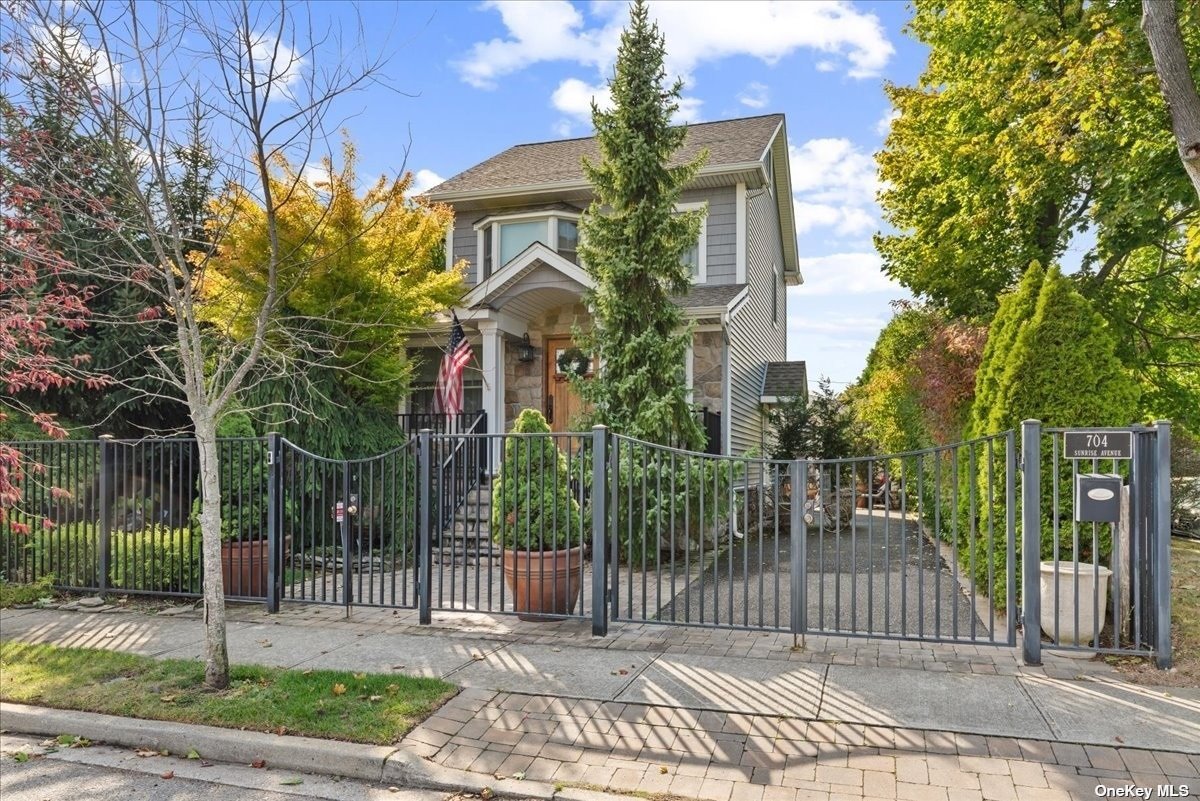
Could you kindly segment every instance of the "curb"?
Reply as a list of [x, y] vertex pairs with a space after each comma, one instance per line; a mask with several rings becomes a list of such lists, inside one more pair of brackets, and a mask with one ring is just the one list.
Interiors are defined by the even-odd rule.
[[479, 793], [486, 788], [499, 797], [545, 801], [629, 801], [626, 796], [575, 788], [556, 789], [552, 783], [508, 779], [500, 780], [481, 774], [440, 766], [400, 747], [359, 744], [290, 735], [277, 735], [202, 725], [121, 717], [95, 713], [0, 702], [0, 726], [9, 731], [46, 736], [70, 734], [114, 745], [151, 748], [185, 755], [191, 748], [213, 761], [247, 764], [260, 759], [275, 769], [322, 774], [437, 791]]

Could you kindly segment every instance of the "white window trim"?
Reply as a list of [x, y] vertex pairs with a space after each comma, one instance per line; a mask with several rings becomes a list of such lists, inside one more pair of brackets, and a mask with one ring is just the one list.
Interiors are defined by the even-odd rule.
[[[554, 252], [558, 253], [558, 219], [566, 219], [574, 221], [578, 224], [581, 220], [583, 214], [566, 211], [539, 211], [500, 215], [490, 215], [473, 226], [477, 233], [477, 249], [480, 268], [480, 281], [483, 281], [482, 268], [484, 261], [484, 230], [490, 227], [493, 253], [492, 267], [490, 274], [494, 274], [506, 265], [495, 263], [501, 250], [501, 226], [508, 223], [532, 222], [544, 219], [547, 228], [546, 245]], [[702, 264], [704, 259], [702, 254], [701, 259]]]
[[[692, 278], [692, 284], [703, 284], [707, 282], [707, 212], [702, 218], [698, 243], [698, 262], [696, 274]], [[677, 203], [674, 211], [683, 212], [707, 209], [708, 204], [703, 201], [698, 202]]]

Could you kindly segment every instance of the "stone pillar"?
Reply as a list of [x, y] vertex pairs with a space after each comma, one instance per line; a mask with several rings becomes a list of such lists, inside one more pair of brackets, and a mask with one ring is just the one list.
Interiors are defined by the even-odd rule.
[[[504, 377], [504, 344], [497, 321], [481, 320], [479, 326], [482, 341], [481, 360], [483, 387], [483, 406], [488, 418], [488, 433], [501, 433], [505, 432]], [[490, 450], [491, 472], [495, 474], [499, 467], [502, 449], [498, 441], [493, 441]]]

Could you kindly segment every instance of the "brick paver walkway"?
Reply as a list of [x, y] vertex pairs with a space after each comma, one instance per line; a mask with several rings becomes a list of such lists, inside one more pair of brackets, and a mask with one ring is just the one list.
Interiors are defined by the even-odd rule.
[[679, 709], [648, 705], [561, 699], [466, 689], [407, 736], [404, 745], [442, 765], [509, 778], [517, 777], [614, 791], [672, 795], [709, 801], [836, 801], [840, 799], [885, 798], [944, 801], [1079, 801], [1097, 798], [1096, 786], [1187, 787], [1187, 796], [1200, 799], [1200, 755], [1001, 738]]
[[1117, 678], [1116, 670], [1103, 661], [1071, 658], [1043, 650], [1043, 666], [1024, 666], [1019, 647], [963, 643], [940, 643], [809, 635], [801, 648], [793, 648], [793, 636], [786, 633], [675, 626], [647, 623], [616, 622], [610, 625], [608, 637], [593, 638], [590, 619], [526, 622], [511, 615], [492, 615], [476, 612], [435, 611], [431, 625], [419, 626], [415, 609], [353, 608], [348, 620], [343, 607], [310, 605], [285, 605], [278, 614], [268, 615], [260, 605], [249, 604], [229, 607], [229, 619], [255, 623], [268, 622], [374, 633], [390, 632], [468, 640], [484, 640], [655, 653], [762, 658], [797, 663], [903, 668], [936, 672], [1043, 676], [1056, 679], [1073, 679], [1084, 675]]

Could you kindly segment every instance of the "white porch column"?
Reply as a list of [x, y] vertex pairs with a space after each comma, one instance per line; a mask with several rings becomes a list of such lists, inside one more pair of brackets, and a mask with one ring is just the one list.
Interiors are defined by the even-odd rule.
[[[483, 386], [483, 406], [487, 415], [488, 433], [503, 433], [505, 429], [504, 388], [504, 343], [497, 320], [480, 320], [478, 324], [481, 336], [481, 359]], [[490, 451], [490, 470], [493, 475], [498, 471], [502, 454], [498, 442], [493, 442]]]

